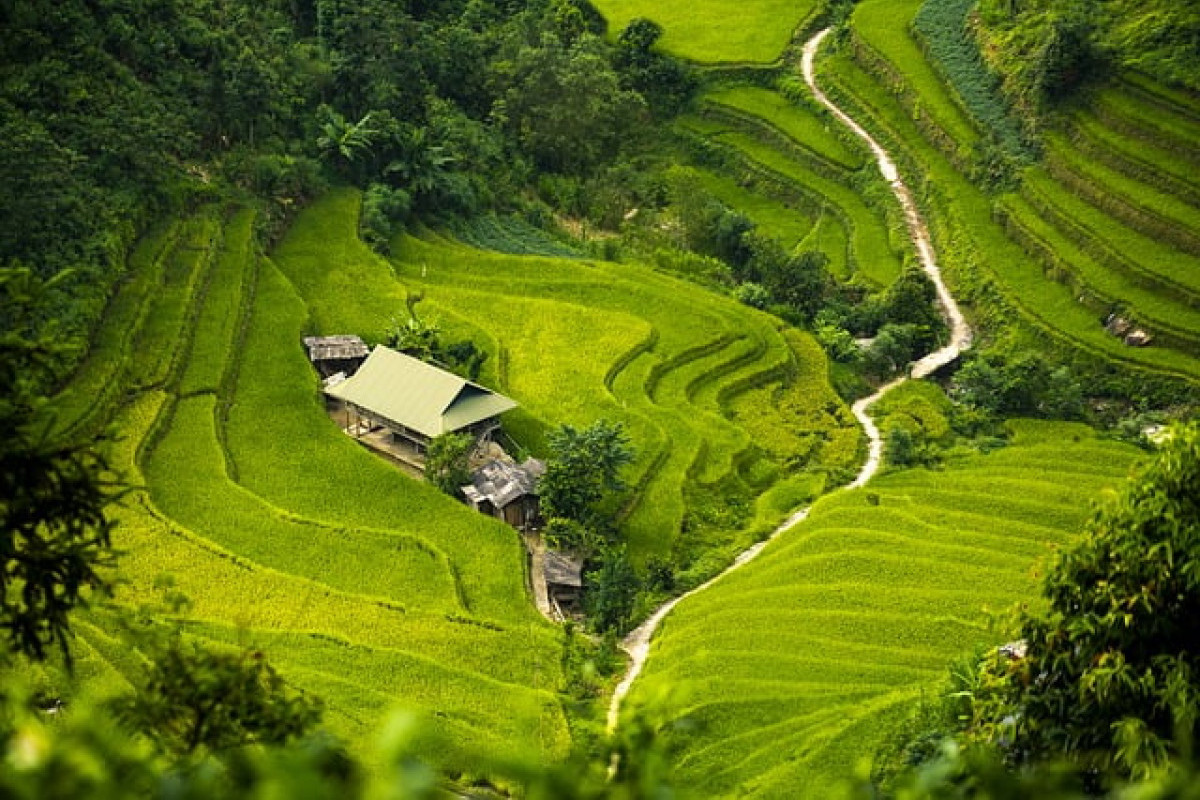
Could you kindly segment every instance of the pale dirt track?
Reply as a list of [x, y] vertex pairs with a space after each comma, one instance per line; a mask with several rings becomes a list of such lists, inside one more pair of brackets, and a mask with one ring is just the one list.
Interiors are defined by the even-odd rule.
[[[863, 487], [878, 470], [882, 461], [883, 442], [880, 432], [867, 412], [884, 394], [911, 378], [923, 378], [955, 359], [970, 344], [971, 331], [942, 278], [927, 227], [907, 185], [903, 181], [892, 157], [860, 125], [835, 105], [816, 84], [814, 64], [817, 51], [821, 43], [831, 31], [827, 28], [814, 35], [804, 46], [801, 66], [804, 79], [818, 102], [829, 110], [834, 117], [868, 145], [884, 178], [888, 181], [904, 213], [909, 234], [923, 270], [934, 283], [942, 310], [951, 328], [950, 343], [910, 365], [907, 377], [902, 376], [883, 386], [871, 395], [855, 402], [851, 408], [868, 438], [868, 457], [854, 480], [844, 488]], [[621, 704], [643, 667], [649, 653], [652, 636], [661, 622], [679, 602], [708, 588], [728, 574], [754, 559], [772, 541], [807, 517], [810, 508], [806, 507], [794, 513], [765, 540], [743, 551], [727, 569], [700, 586], [664, 604], [622, 641], [622, 648], [632, 657], [627, 673], [614, 692], [607, 715], [607, 727], [610, 732], [616, 728]]]

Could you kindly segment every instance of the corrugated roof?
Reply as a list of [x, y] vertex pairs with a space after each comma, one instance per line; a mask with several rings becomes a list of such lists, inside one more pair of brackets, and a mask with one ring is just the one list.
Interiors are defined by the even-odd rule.
[[354, 375], [342, 383], [328, 389], [326, 394], [350, 403], [431, 438], [444, 433], [457, 431], [517, 407], [515, 401], [417, 359], [382, 346], [377, 346]]

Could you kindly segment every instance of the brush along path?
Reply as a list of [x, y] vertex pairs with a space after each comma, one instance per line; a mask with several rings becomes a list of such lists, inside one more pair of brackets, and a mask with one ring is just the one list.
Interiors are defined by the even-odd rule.
[[[867, 143], [883, 176], [889, 183], [904, 212], [909, 233], [923, 269], [936, 286], [939, 300], [951, 326], [950, 343], [911, 365], [910, 374], [913, 378], [926, 377], [955, 358], [970, 344], [971, 332], [953, 297], [943, 282], [927, 228], [907, 186], [900, 177], [898, 169], [888, 154], [863, 128], [831, 102], [816, 84], [814, 69], [815, 55], [830, 29], [825, 29], [808, 41], [803, 50], [802, 68], [804, 79], [818, 101], [830, 110], [839, 121]], [[807, 518], [810, 508], [803, 508], [793, 514], [766, 539], [743, 551], [725, 571], [693, 590], [664, 604], [645, 622], [626, 637], [622, 644], [631, 657], [631, 663], [625, 676], [614, 692], [608, 712], [608, 729], [613, 730], [618, 722], [621, 703], [644, 666], [654, 632], [679, 602], [701, 592], [756, 558], [769, 543]], [[884, 442], [868, 411], [884, 394], [909, 379], [902, 377], [887, 384], [871, 395], [856, 402], [851, 410], [865, 429], [869, 444], [867, 460], [848, 489], [863, 486], [879, 470]]]

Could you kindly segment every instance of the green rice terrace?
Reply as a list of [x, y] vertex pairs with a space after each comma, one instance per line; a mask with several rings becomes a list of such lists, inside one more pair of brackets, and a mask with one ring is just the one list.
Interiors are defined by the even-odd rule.
[[[650, 2], [643, 0], [600, 0], [594, 4], [605, 17], [612, 31], [621, 31], [635, 18], [650, 18], [664, 28], [661, 46], [665, 51], [680, 58], [706, 65], [767, 65], [778, 61], [798, 30], [810, 24], [822, 9], [820, 3], [809, 0], [790, 2], [783, 0], [713, 0], [700, 4], [677, 0]], [[736, 19], [737, 25], [729, 25], [730, 19]]]
[[[298, 46], [254, 75], [303, 65], [288, 102], [315, 115], [260, 134], [225, 123], [194, 137], [232, 177], [212, 179], [199, 157], [171, 157], [195, 184], [153, 207], [152, 223], [116, 222], [100, 249], [113, 268], [91, 321], [73, 306], [63, 319], [92, 331], [89, 347], [37, 418], [56, 436], [99, 436], [129, 489], [112, 505], [115, 596], [73, 613], [71, 692], [107, 697], [134, 692], [150, 661], [128, 632], [130, 618], [166, 621], [205, 646], [263, 652], [289, 689], [324, 701], [322, 724], [370, 769], [384, 772], [378, 734], [397, 707], [421, 721], [411, 749], [451, 791], [526, 797], [504, 764], [572, 765], [607, 748], [603, 714], [621, 735], [652, 719], [678, 797], [822, 798], [873, 767], [945, 688], [948, 668], [1006, 643], [1011, 608], [1039, 608], [1039, 586], [1055, 554], [1077, 542], [1093, 510], [1146, 461], [1166, 423], [1193, 418], [1200, 391], [1200, 92], [1151, 78], [1155, 61], [1111, 61], [1110, 75], [1058, 96], [1033, 92], [1010, 55], [1032, 14], [1000, 13], [994, 0], [661, 0], [503, 4], [489, 0], [404, 11], [405, 28], [322, 2], [303, 21], [264, 10], [263, 31], [294, 24]], [[542, 555], [559, 518], [519, 531], [435, 485], [357, 442], [359, 420], [340, 419], [322, 386], [304, 337], [354, 335], [371, 347], [390, 342], [407, 320], [475, 352], [473, 382], [518, 404], [485, 432], [517, 459], [553, 460], [564, 429], [615, 422], [631, 448], [584, 548], [579, 606], [548, 613]], [[583, 109], [585, 137], [571, 142], [570, 114], [541, 141], [528, 108], [578, 94], [606, 107], [615, 135]], [[372, 37], [459, 43], [465, 55], [429, 54], [420, 66], [350, 55], [343, 37], [369, 51]], [[51, 153], [65, 176], [80, 154], [32, 136], [4, 174], [28, 152]], [[611, 583], [633, 585], [618, 624], [597, 624]], [[663, 34], [641, 53], [620, 34], [634, 20], [651, 19]], [[646, 76], [669, 76], [684, 102], [659, 105]], [[614, 776], [637, 753], [604, 751]]]
[[648, 703], [682, 723], [669, 743], [682, 785], [703, 786], [714, 796], [821, 797], [854, 770], [910, 714], [912, 705], [939, 688], [951, 660], [992, 639], [987, 616], [1033, 596], [1037, 578], [1035, 564], [1054, 547], [1069, 542], [1088, 514], [1081, 497], [1096, 497], [1122, 480], [1139, 451], [1128, 446], [1099, 441], [1083, 426], [1015, 423], [1013, 444], [993, 454], [972, 456], [939, 471], [900, 471], [816, 502], [806, 521], [769, 546], [757, 560], [680, 605], [662, 626], [630, 702]]

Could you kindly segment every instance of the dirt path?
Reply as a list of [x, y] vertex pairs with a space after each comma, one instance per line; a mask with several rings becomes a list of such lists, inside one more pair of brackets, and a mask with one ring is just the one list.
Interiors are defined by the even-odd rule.
[[[888, 383], [871, 395], [854, 402], [852, 411], [863, 427], [869, 443], [867, 459], [854, 481], [844, 488], [856, 488], [865, 484], [876, 474], [882, 462], [883, 438], [867, 412], [884, 394], [911, 378], [923, 378], [953, 360], [970, 344], [971, 330], [941, 277], [928, 229], [907, 185], [903, 182], [892, 158], [862, 127], [835, 105], [816, 84], [814, 62], [821, 43], [830, 32], [828, 28], [818, 33], [804, 45], [801, 67], [804, 79], [817, 101], [830, 110], [834, 117], [867, 143], [884, 178], [888, 181], [904, 213], [908, 230], [922, 268], [934, 283], [943, 312], [951, 328], [950, 344], [909, 365], [908, 377], [902, 376]], [[728, 574], [754, 559], [771, 541], [806, 518], [810, 507], [805, 507], [793, 514], [766, 539], [743, 551], [727, 569], [700, 586], [666, 603], [623, 640], [622, 646], [632, 659], [625, 677], [615, 690], [608, 709], [607, 726], [610, 732], [616, 728], [621, 704], [643, 667], [649, 653], [651, 639], [661, 622], [679, 602], [708, 588]]]

